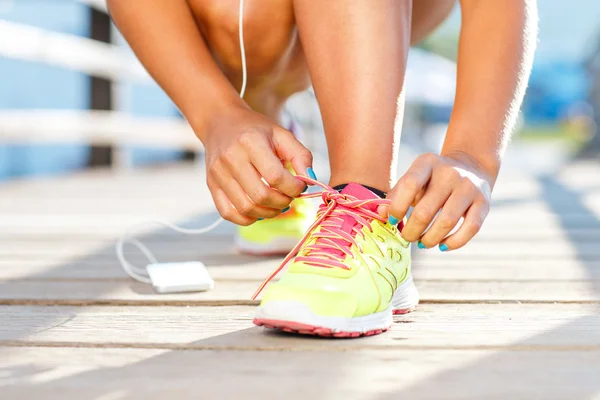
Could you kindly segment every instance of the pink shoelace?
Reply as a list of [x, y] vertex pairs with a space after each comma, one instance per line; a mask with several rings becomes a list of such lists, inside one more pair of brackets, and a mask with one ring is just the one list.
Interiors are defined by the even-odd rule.
[[[284, 259], [277, 269], [272, 272], [259, 287], [252, 297], [253, 301], [259, 295], [266, 286], [287, 264], [292, 258], [296, 257], [296, 261], [317, 267], [349, 269], [342, 261], [347, 256], [353, 256], [350, 249], [353, 244], [361, 250], [355, 239], [356, 235], [362, 235], [361, 228], [370, 226], [370, 222], [375, 219], [385, 222], [386, 220], [377, 213], [377, 206], [390, 203], [390, 200], [377, 198], [361, 200], [351, 195], [342, 193], [325, 184], [307, 177], [298, 175], [296, 177], [310, 185], [315, 185], [323, 188], [322, 192], [303, 194], [298, 198], [312, 198], [321, 196], [323, 201], [317, 213], [317, 218], [300, 241]], [[314, 243], [305, 247], [300, 255], [296, 256], [302, 247], [311, 236], [317, 239]], [[351, 218], [352, 226], [351, 231], [342, 230], [343, 225]], [[318, 232], [314, 232], [318, 226], [322, 227]]]

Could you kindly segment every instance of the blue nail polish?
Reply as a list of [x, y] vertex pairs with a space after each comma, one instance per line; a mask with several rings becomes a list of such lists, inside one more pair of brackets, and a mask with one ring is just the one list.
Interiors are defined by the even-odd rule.
[[445, 244], [441, 244], [439, 247], [439, 249], [443, 252], [448, 251], [449, 249], [449, 247]]
[[397, 225], [399, 222], [399, 220], [393, 216], [391, 215], [389, 215], [388, 218], [388, 222], [392, 225]]
[[305, 193], [308, 189], [308, 186], [306, 186], [301, 193]]
[[258, 218], [257, 221], [259, 221], [263, 220], [263, 218]]
[[418, 241], [417, 246], [418, 244], [418, 248], [423, 249], [427, 249], [427, 247], [420, 241]]
[[317, 180], [317, 177], [312, 167], [308, 167], [307, 170], [308, 176], [312, 179]]
[[282, 210], [282, 213], [284, 213], [288, 211], [289, 209], [290, 211], [290, 206], [287, 207]]

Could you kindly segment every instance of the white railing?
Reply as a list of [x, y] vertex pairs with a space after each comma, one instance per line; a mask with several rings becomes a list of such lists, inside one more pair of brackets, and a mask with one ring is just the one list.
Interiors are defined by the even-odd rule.
[[105, 111], [91, 110], [87, 111], [69, 110], [0, 110], [0, 137], [3, 143], [75, 143], [101, 145], [128, 146], [140, 145], [164, 148], [178, 148], [195, 151], [201, 150], [201, 144], [187, 124], [178, 119], [172, 118], [147, 117], [141, 118], [114, 111]]
[[[178, 117], [162, 118], [136, 117], [117, 111], [63, 110], [0, 110], [0, 143], [20, 143], [79, 142], [92, 145], [108, 145], [118, 147], [132, 145], [191, 150], [201, 150], [201, 145], [185, 121]], [[151, 83], [151, 78], [133, 54], [124, 46], [109, 44], [82, 37], [54, 32], [23, 24], [0, 20], [0, 57], [40, 63], [72, 70], [113, 81], [118, 98], [119, 84], [124, 82]], [[101, 11], [107, 12], [105, 0], [77, 0]]]
[[16, 59], [41, 63], [78, 71], [90, 75], [115, 81], [125, 80], [129, 81], [150, 82], [150, 77], [143, 67], [131, 53], [116, 45], [109, 44], [81, 37], [54, 32], [27, 25], [0, 20], [0, 56]]
[[88, 5], [100, 11], [107, 12], [108, 12], [107, 6], [105, 0], [76, 0], [80, 3]]

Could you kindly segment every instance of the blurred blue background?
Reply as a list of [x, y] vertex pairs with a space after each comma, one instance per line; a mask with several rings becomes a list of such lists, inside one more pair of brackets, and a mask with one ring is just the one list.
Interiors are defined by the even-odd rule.
[[[72, 109], [81, 110], [88, 109], [90, 105], [90, 79], [86, 74], [40, 63], [7, 58], [0, 56], [0, 109]], [[0, 146], [0, 180], [15, 177], [60, 173], [75, 170], [86, 166], [90, 156], [90, 147], [81, 145], [57, 144], [26, 145], [13, 144]], [[14, 1], [0, 0], [0, 20], [21, 23], [57, 32], [85, 37], [90, 34], [90, 11], [87, 5], [69, 0], [20, 0]], [[178, 116], [178, 112], [170, 100], [158, 86], [152, 83], [146, 84], [125, 83], [121, 89], [124, 99], [120, 110], [138, 116]], [[174, 159], [181, 156], [181, 151], [149, 149], [132, 149], [133, 163], [137, 165]]]
[[[600, 2], [593, 0], [576, 0], [568, 2], [561, 0], [539, 0], [538, 4], [539, 12], [539, 40], [533, 69], [527, 94], [522, 109], [522, 125], [518, 135], [523, 139], [544, 140], [564, 140], [575, 146], [584, 146], [594, 139], [596, 124], [593, 120], [600, 99], [595, 99], [594, 90], [600, 77], [600, 62], [594, 60], [600, 56]], [[442, 27], [423, 43], [422, 47], [452, 59], [456, 58], [460, 17], [459, 9], [455, 12]], [[432, 112], [432, 116], [447, 118], [449, 110]]]

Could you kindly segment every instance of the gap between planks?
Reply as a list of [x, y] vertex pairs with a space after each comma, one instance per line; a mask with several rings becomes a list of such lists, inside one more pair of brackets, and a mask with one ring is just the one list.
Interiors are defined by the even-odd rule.
[[207, 345], [164, 343], [116, 343], [62, 342], [12, 341], [0, 342], [0, 347], [33, 348], [72, 348], [95, 349], [144, 349], [186, 351], [216, 351], [277, 352], [344, 352], [360, 350], [380, 350], [387, 351], [391, 350], [422, 351], [499, 351], [522, 352], [545, 352], [549, 351], [558, 352], [600, 352], [600, 345], [479, 345], [471, 346], [467, 345], [461, 346], [452, 345], [446, 346], [396, 345], [376, 346], [378, 345], [341, 346], [334, 341], [340, 339], [318, 338], [313, 338], [309, 340], [328, 340], [334, 344], [325, 348], [321, 346], [289, 347], [275, 346], [271, 347], [259, 346], [237, 346]]
[[[77, 300], [69, 299], [0, 299], [0, 306], [63, 306], [86, 307], [95, 306], [118, 307], [126, 306], [145, 307], [159, 307], [163, 306], [182, 307], [196, 307], [200, 306], [213, 307], [242, 306], [258, 306], [261, 300], [149, 300], [104, 299]], [[600, 299], [565, 300], [521, 299], [428, 299], [420, 299], [419, 305], [428, 305], [443, 304], [448, 305], [475, 304], [480, 305], [509, 304], [533, 304], [546, 305], [559, 304], [600, 305]]]

